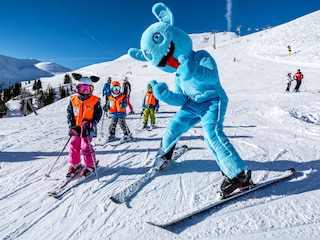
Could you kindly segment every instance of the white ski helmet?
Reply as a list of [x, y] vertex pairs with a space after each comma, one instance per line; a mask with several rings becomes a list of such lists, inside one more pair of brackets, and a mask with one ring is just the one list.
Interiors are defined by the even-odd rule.
[[76, 81], [77, 79], [76, 88], [76, 94], [77, 92], [80, 96], [87, 97], [91, 96], [93, 92], [94, 88], [94, 87], [93, 83], [99, 81], [99, 77], [93, 76], [88, 77], [86, 76], [82, 76], [81, 74], [73, 73], [72, 74], [73, 77]]

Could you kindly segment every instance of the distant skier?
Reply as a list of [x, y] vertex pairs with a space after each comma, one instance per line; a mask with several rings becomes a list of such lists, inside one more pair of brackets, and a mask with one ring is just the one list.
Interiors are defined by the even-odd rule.
[[147, 128], [148, 119], [150, 118], [151, 125], [150, 126], [150, 130], [154, 128], [156, 121], [155, 113], [158, 112], [159, 107], [159, 103], [158, 99], [154, 96], [151, 84], [149, 83], [147, 86], [147, 92], [143, 100], [142, 107], [143, 110], [141, 114], [143, 115], [143, 119], [142, 122], [143, 124], [142, 129]]
[[107, 82], [103, 85], [102, 94], [105, 98], [105, 104], [103, 108], [104, 111], [108, 114], [107, 108], [106, 105], [107, 100], [108, 102], [108, 97], [109, 97], [111, 93], [111, 88], [110, 90], [112, 78], [110, 77], [108, 77]]
[[286, 92], [289, 92], [290, 91], [291, 83], [293, 80], [291, 76], [291, 73], [288, 73], [286, 76], [287, 85]]
[[181, 106], [180, 110], [176, 113], [169, 123], [164, 133], [154, 164], [154, 168], [158, 169], [171, 159], [175, 146], [180, 137], [195, 125], [201, 122], [202, 124], [205, 141], [212, 153], [223, 174], [224, 179], [220, 187], [221, 191], [226, 194], [233, 192], [236, 188], [247, 186], [251, 184], [251, 171], [245, 171], [247, 166], [228, 139], [223, 130], [223, 124], [224, 118], [227, 108], [228, 98], [220, 82], [216, 63], [212, 56], [205, 50], [195, 51], [192, 50], [192, 41], [189, 35], [184, 31], [173, 25], [174, 19], [171, 11], [164, 3], [156, 3], [151, 10], [159, 21], [149, 26], [143, 33], [140, 42], [140, 49], [134, 48], [129, 49], [128, 53], [132, 58], [142, 61], [147, 61], [163, 71], [171, 73], [175, 72], [175, 91], [171, 91], [165, 82], [150, 81], [156, 98], [170, 105]]
[[128, 82], [128, 77], [125, 77], [123, 80], [123, 93], [127, 98], [127, 104], [129, 108], [129, 114], [134, 114], [133, 108], [130, 101], [131, 87], [131, 85], [129, 81]]
[[111, 88], [110, 90], [112, 79], [111, 77], [108, 77], [107, 81], [108, 82], [103, 85], [102, 94], [105, 98], [105, 99], [107, 103], [108, 98], [111, 94]]
[[297, 69], [297, 71], [294, 75], [293, 78], [296, 82], [296, 85], [294, 89], [295, 92], [299, 92], [300, 91], [299, 89], [301, 85], [302, 80], [304, 77], [304, 76], [300, 70], [301, 69]]
[[288, 45], [287, 47], [289, 55], [291, 55], [291, 47]]
[[119, 121], [120, 128], [122, 129], [124, 135], [121, 140], [122, 141], [129, 141], [131, 138], [131, 133], [126, 123], [126, 119], [127, 113], [126, 115], [127, 100], [126, 96], [122, 93], [121, 92], [121, 84], [117, 81], [112, 81], [111, 86], [111, 95], [110, 95], [106, 104], [110, 114], [111, 120], [109, 127], [109, 135], [107, 141], [108, 142], [114, 141], [115, 139], [116, 128]]
[[71, 137], [69, 153], [69, 161], [71, 165], [68, 170], [67, 177], [72, 177], [80, 167], [81, 158], [79, 157], [82, 153], [85, 167], [80, 174], [82, 176], [88, 176], [95, 170], [96, 158], [95, 152], [91, 144], [92, 137], [97, 137], [97, 124], [100, 120], [102, 115], [102, 111], [100, 103], [100, 98], [94, 95], [93, 94], [94, 87], [92, 81], [96, 82], [100, 79], [94, 76], [88, 77], [83, 76], [80, 74], [73, 73], [72, 75], [77, 82], [76, 85], [76, 93], [70, 97], [70, 101], [67, 110], [67, 117], [69, 129], [69, 136]]

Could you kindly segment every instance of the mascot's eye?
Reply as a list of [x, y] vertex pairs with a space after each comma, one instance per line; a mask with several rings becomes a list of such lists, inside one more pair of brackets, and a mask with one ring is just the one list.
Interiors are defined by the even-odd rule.
[[155, 33], [153, 36], [153, 40], [154, 42], [159, 44], [160, 43], [163, 41], [163, 36], [159, 33]]
[[152, 54], [147, 50], [145, 50], [144, 53], [145, 57], [149, 60], [152, 60]]

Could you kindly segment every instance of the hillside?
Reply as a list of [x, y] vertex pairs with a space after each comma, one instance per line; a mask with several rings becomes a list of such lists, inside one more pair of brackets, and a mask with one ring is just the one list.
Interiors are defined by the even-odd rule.
[[44, 77], [50, 77], [60, 73], [64, 73], [72, 70], [51, 62], [41, 62], [35, 59], [19, 59], [2, 55], [0, 55], [0, 86], [3, 88], [10, 86], [17, 82], [32, 80], [35, 80]]
[[[320, 103], [320, 78], [319, 27], [320, 11], [313, 13], [271, 29], [238, 38], [232, 33], [215, 33], [217, 48], [213, 50], [214, 35], [210, 33], [193, 34], [194, 49], [207, 49], [213, 55], [217, 63], [221, 82], [229, 96], [229, 106], [225, 119], [225, 132], [253, 173], [254, 182], [266, 180], [293, 166], [297, 171], [295, 177], [289, 180], [230, 202], [175, 225], [166, 230], [152, 226], [145, 222], [167, 213], [172, 214], [196, 208], [202, 204], [213, 201], [222, 179], [218, 166], [203, 140], [201, 123], [181, 137], [178, 145], [188, 144], [190, 150], [147, 185], [127, 204], [117, 205], [110, 202], [109, 197], [124, 188], [148, 170], [159, 147], [163, 131], [178, 108], [161, 103], [156, 123], [157, 127], [152, 131], [138, 131], [141, 121], [140, 115], [130, 115], [127, 119], [128, 126], [133, 133], [134, 141], [118, 146], [95, 147], [100, 164], [100, 183], [93, 177], [58, 200], [47, 196], [46, 192], [62, 179], [68, 169], [68, 150], [64, 151], [54, 168], [50, 178], [44, 178], [53, 165], [68, 139], [66, 109], [69, 99], [63, 99], [39, 110], [37, 115], [32, 114], [22, 118], [1, 118], [0, 143], [0, 194], [2, 223], [0, 227], [0, 235], [3, 240], [16, 239], [115, 239], [171, 239], [317, 239], [320, 235], [320, 191], [319, 187], [320, 153], [319, 147]], [[108, 76], [121, 81], [126, 74], [132, 85], [132, 102], [136, 112], [140, 113], [142, 98], [149, 80], [165, 81], [172, 89], [174, 75], [161, 72], [148, 64], [134, 61], [126, 55], [114, 61], [92, 65], [78, 70], [78, 72], [95, 74], [103, 78], [95, 85], [95, 94], [101, 96], [101, 89]], [[300, 93], [285, 93], [286, 84], [285, 77], [288, 72], [294, 73], [299, 67], [305, 76]], [[105, 118], [98, 124], [99, 135], [94, 144], [102, 143], [107, 136], [109, 119]], [[43, 78], [43, 83], [58, 87], [61, 82], [61, 75]], [[289, 43], [296, 54], [289, 56], [286, 47]], [[117, 136], [122, 137], [121, 130], [117, 128]], [[295, 32], [299, 32], [301, 38], [295, 38]]]

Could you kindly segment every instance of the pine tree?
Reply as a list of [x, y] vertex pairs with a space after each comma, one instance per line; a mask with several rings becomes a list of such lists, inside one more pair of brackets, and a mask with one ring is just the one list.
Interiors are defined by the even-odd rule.
[[1, 118], [6, 115], [7, 109], [7, 108], [4, 101], [3, 102], [2, 98], [0, 94], [0, 118]]
[[64, 77], [64, 84], [71, 83], [72, 83], [72, 80], [69, 74], [66, 74]]
[[41, 92], [40, 101], [40, 102], [42, 106], [46, 106], [54, 102], [55, 94], [54, 89], [50, 86], [48, 86], [47, 90], [43, 92]]

